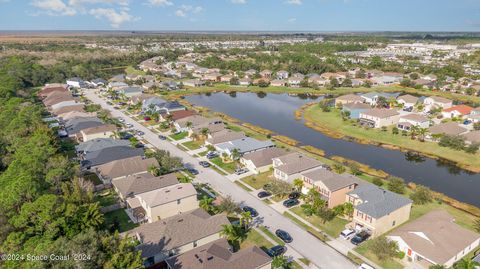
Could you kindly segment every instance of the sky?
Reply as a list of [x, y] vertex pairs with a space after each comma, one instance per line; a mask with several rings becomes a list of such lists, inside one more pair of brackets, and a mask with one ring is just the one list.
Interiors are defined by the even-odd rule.
[[480, 0], [0, 0], [0, 30], [106, 30], [187, 31], [480, 31]]

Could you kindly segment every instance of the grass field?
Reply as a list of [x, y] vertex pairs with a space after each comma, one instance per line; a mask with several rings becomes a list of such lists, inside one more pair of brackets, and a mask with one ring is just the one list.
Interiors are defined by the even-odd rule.
[[146, 75], [146, 73], [144, 71], [135, 69], [135, 68], [131, 66], [127, 66], [129, 67], [125, 68], [125, 72], [128, 74], [137, 75]]
[[119, 209], [105, 214], [105, 225], [108, 227], [114, 223], [115, 221], [118, 222], [118, 230], [120, 233], [123, 232], [128, 231], [138, 226], [138, 225], [132, 222], [126, 213], [124, 209]]
[[257, 246], [265, 250], [269, 248], [273, 247], [273, 244], [271, 243], [255, 230], [251, 229], [248, 233], [248, 236], [246, 240], [242, 242], [240, 247], [243, 249], [243, 248], [247, 248], [253, 246]]
[[203, 143], [202, 141], [189, 141], [182, 144], [182, 145], [189, 149], [190, 150], [194, 150], [198, 149], [202, 147]]
[[217, 157], [210, 160], [210, 161], [224, 170], [229, 173], [233, 173], [235, 170], [237, 166], [236, 162], [224, 163], [220, 157]]
[[302, 208], [301, 207], [297, 207], [290, 210], [293, 212], [304, 219], [308, 221], [316, 227], [333, 237], [336, 238], [345, 227], [345, 225], [349, 223], [347, 220], [336, 217], [331, 221], [324, 223], [323, 224], [323, 220], [319, 217], [314, 215], [315, 216], [309, 216], [311, 217], [305, 215]]
[[367, 240], [359, 246], [354, 249], [356, 251], [372, 261], [380, 266], [385, 269], [399, 269], [403, 268], [403, 265], [399, 262], [393, 259], [387, 260], [380, 260], [376, 257], [374, 253], [372, 253], [369, 249], [369, 245], [371, 244], [372, 240]]
[[419, 152], [440, 157], [460, 164], [464, 164], [473, 167], [480, 167], [480, 152], [474, 155], [464, 152], [444, 147], [440, 147], [436, 142], [421, 142], [418, 140], [413, 140], [408, 136], [402, 136], [401, 134], [393, 135], [390, 128], [385, 132], [379, 129], [366, 129], [358, 126], [354, 126], [347, 121], [343, 121], [340, 115], [340, 111], [336, 109], [329, 112], [323, 112], [320, 107], [315, 105], [308, 108], [305, 112], [305, 119], [312, 122], [321, 128], [341, 136], [347, 136], [366, 141], [367, 142], [372, 142], [392, 145]]
[[188, 136], [188, 132], [181, 132], [179, 133], [170, 135], [170, 139], [171, 137], [172, 139], [177, 141], [185, 138]]
[[269, 172], [266, 172], [256, 175], [249, 176], [242, 179], [241, 180], [252, 187], [256, 189], [261, 189], [265, 184], [269, 183], [272, 179], [272, 172], [268, 171]]

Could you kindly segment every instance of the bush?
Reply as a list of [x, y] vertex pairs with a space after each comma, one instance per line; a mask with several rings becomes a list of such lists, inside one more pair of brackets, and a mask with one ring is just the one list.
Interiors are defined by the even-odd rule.
[[372, 181], [373, 184], [378, 186], [382, 186], [383, 184], [383, 180], [377, 177], [374, 177]]
[[420, 185], [418, 186], [417, 186], [415, 190], [410, 196], [414, 203], [420, 205], [430, 203], [433, 199], [433, 195], [430, 189], [427, 187]]
[[405, 192], [405, 183], [403, 179], [402, 178], [394, 177], [389, 177], [387, 187], [388, 185], [388, 190], [400, 194], [404, 194]]
[[389, 241], [385, 236], [381, 236], [373, 239], [372, 240], [369, 248], [374, 255], [380, 260], [388, 260], [397, 257], [398, 249], [397, 243], [393, 241]]

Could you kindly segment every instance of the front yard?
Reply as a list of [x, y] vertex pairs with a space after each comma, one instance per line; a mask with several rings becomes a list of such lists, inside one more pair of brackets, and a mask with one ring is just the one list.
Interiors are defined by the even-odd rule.
[[247, 239], [241, 243], [241, 248], [247, 248], [253, 246], [257, 246], [262, 249], [265, 250], [269, 248], [273, 247], [273, 244], [271, 243], [266, 239], [258, 232], [254, 229], [251, 229], [248, 233]]
[[236, 162], [231, 162], [227, 163], [223, 162], [222, 158], [221, 157], [217, 157], [210, 160], [210, 161], [224, 170], [229, 173], [232, 173], [236, 171], [237, 166]]
[[195, 150], [201, 148], [203, 145], [203, 141], [199, 141], [195, 140], [196, 141], [189, 141], [181, 144], [190, 150]]
[[127, 231], [128, 231], [138, 226], [138, 225], [132, 222], [128, 216], [124, 209], [120, 209], [110, 212], [104, 214], [105, 218], [105, 224], [107, 228], [113, 227], [119, 231], [121, 233]]
[[256, 189], [260, 189], [263, 188], [264, 185], [270, 182], [273, 178], [272, 172], [268, 171], [268, 172], [261, 173], [257, 175], [248, 176], [248, 177], [241, 179], [243, 182], [247, 184]]
[[402, 269], [403, 265], [398, 261], [394, 259], [386, 260], [379, 260], [376, 255], [372, 252], [370, 250], [370, 245], [372, 241], [373, 240], [367, 240], [359, 246], [354, 249], [356, 251], [380, 266], [385, 269]]
[[340, 232], [345, 229], [345, 227], [349, 222], [350, 221], [337, 217], [336, 217], [331, 221], [324, 223], [323, 224], [323, 220], [319, 217], [314, 215], [310, 216], [305, 215], [302, 208], [300, 207], [296, 207], [292, 209], [291, 210], [291, 211], [306, 220], [319, 229], [323, 231], [329, 235], [335, 238], [339, 236]]
[[171, 137], [172, 139], [177, 141], [180, 140], [181, 140], [187, 137], [188, 136], [188, 132], [182, 132], [178, 133], [170, 135], [170, 139]]

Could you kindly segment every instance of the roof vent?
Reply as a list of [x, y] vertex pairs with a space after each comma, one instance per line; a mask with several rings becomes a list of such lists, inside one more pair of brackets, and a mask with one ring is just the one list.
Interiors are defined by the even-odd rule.
[[169, 190], [164, 191], [167, 193], [168, 193], [171, 191]]
[[215, 257], [211, 256], [206, 259], [209, 260], [209, 261], [213, 259]]
[[183, 219], [179, 219], [178, 222], [183, 222], [184, 220]]

